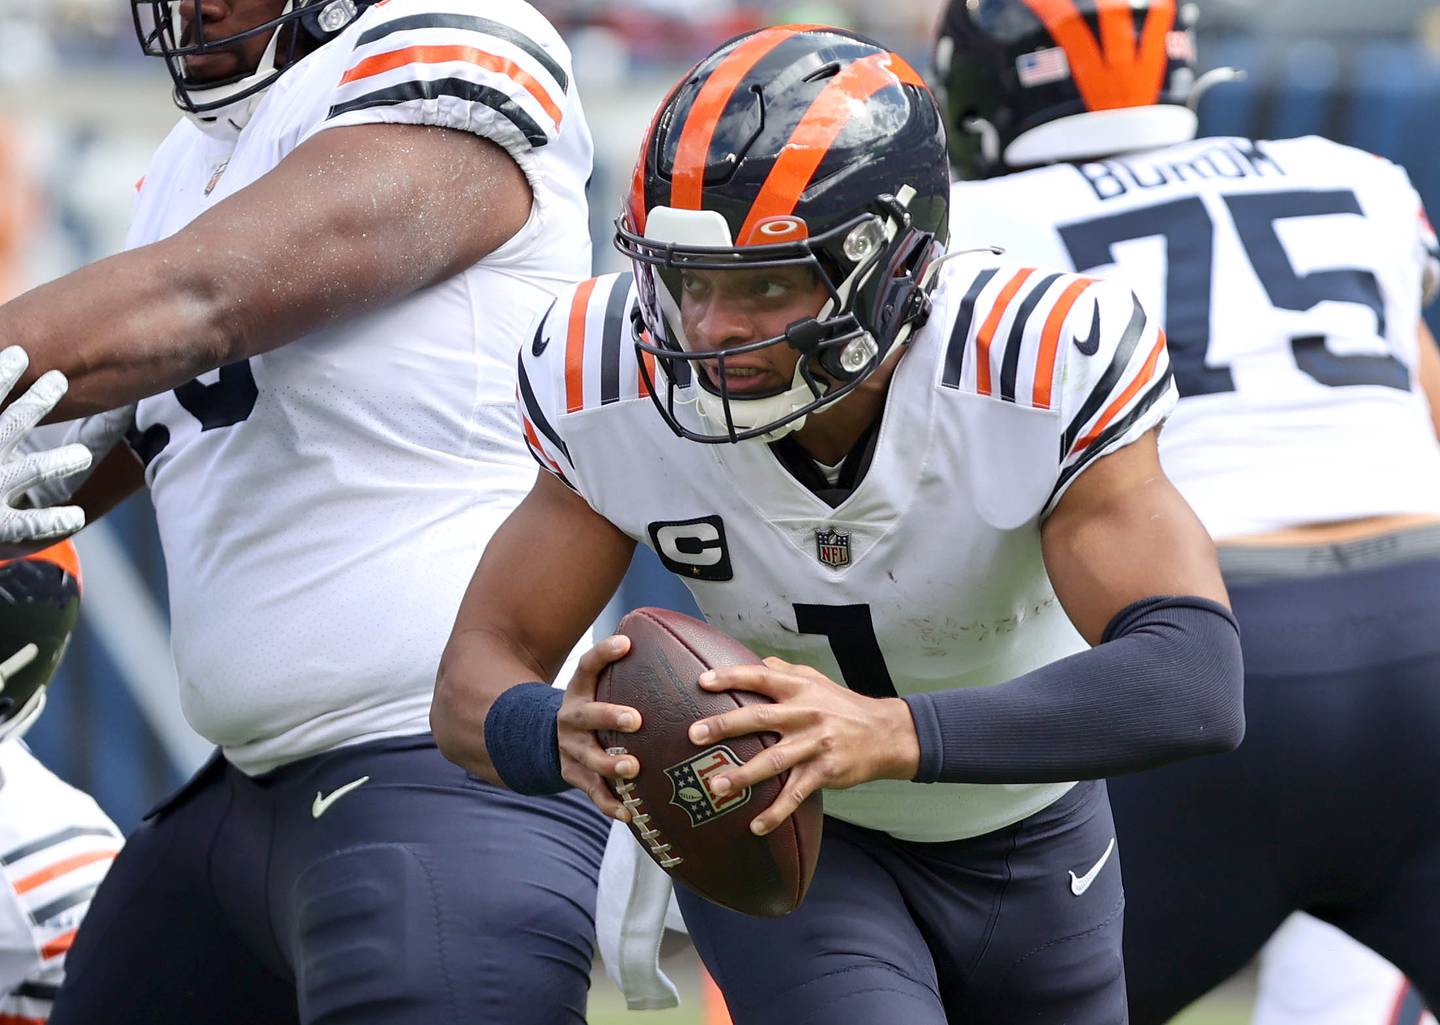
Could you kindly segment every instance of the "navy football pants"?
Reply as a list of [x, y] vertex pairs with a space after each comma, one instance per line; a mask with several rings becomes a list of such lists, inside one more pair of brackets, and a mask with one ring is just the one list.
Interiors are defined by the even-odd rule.
[[[1109, 849], [1115, 834], [1102, 782], [1084, 782], [1046, 809], [1016, 824], [980, 837], [941, 843], [910, 843], [826, 817], [816, 878], [800, 908], [780, 920], [750, 917], [718, 907], [677, 886], [676, 893], [694, 944], [725, 995], [735, 1025], [1103, 1025], [1121, 1025], [1125, 1020], [1125, 986], [1121, 968], [1121, 923], [1124, 906], [1118, 851]], [[1072, 891], [1072, 873], [1086, 882], [1078, 896]]]
[[128, 842], [102, 885], [68, 957], [66, 977], [50, 1025], [578, 1025], [583, 1022], [593, 947], [595, 883], [607, 833], [605, 820], [582, 794], [527, 799], [475, 779], [442, 758], [427, 734], [357, 745], [290, 764], [252, 780], [217, 757], [148, 817]]
[[[1276, 557], [1298, 575], [1266, 580], [1232, 572], [1233, 559], [1223, 559], [1246, 662], [1246, 736], [1239, 750], [1110, 781], [1111, 800], [1124, 851], [1128, 905], [1124, 940], [1132, 1019], [1135, 1025], [1160, 1025], [1246, 964], [1291, 910], [1305, 910], [1341, 928], [1405, 970], [1431, 1007], [1440, 1007], [1440, 626], [1440, 558], [1353, 568], [1358, 563], [1386, 562], [1395, 545], [1379, 540], [1309, 550], [1309, 568], [1294, 552]], [[1315, 573], [1329, 562], [1338, 571]]]

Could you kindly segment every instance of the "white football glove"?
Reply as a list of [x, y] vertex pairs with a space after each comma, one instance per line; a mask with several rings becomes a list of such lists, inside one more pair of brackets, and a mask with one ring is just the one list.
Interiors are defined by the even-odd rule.
[[[66, 392], [69, 383], [61, 372], [53, 370], [43, 375], [0, 415], [0, 559], [36, 550], [38, 546], [24, 542], [57, 541], [76, 532], [86, 523], [83, 511], [74, 505], [29, 509], [15, 509], [15, 501], [34, 487], [86, 470], [92, 463], [92, 453], [82, 444], [72, 444], [54, 449], [26, 454], [18, 450], [27, 433], [53, 409]], [[0, 351], [0, 400], [7, 396], [28, 367], [28, 355], [17, 345]], [[19, 546], [7, 552], [6, 546]]]

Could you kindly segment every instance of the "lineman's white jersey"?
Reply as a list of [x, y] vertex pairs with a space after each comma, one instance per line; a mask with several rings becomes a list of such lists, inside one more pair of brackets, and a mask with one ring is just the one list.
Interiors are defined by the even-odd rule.
[[1294, 913], [1283, 923], [1261, 951], [1259, 983], [1252, 1025], [1436, 1025], [1436, 1018], [1424, 1008], [1422, 999], [1397, 968], [1337, 928], [1303, 913]]
[[[340, 745], [426, 731], [435, 669], [469, 576], [492, 532], [533, 483], [534, 469], [518, 436], [513, 404], [515, 357], [521, 338], [556, 290], [588, 275], [591, 262], [584, 188], [591, 169], [592, 145], [564, 44], [549, 22], [522, 0], [496, 0], [479, 6], [454, 0], [387, 0], [284, 74], [268, 91], [236, 141], [217, 141], [183, 120], [162, 144], [143, 181], [129, 245], [158, 241], [271, 170], [298, 145], [327, 129], [370, 123], [426, 124], [475, 133], [505, 146], [529, 179], [536, 203], [522, 231], [481, 262], [443, 283], [140, 403], [132, 443], [145, 459], [168, 568], [175, 654], [185, 715], [238, 766], [251, 773]], [[235, 274], [264, 274], [240, 253]]]
[[[868, 472], [847, 499], [833, 509], [791, 476], [768, 445], [756, 441], [706, 446], [671, 434], [643, 389], [629, 322], [635, 291], [629, 274], [596, 278], [561, 296], [521, 356], [519, 405], [535, 457], [623, 532], [656, 550], [662, 562], [686, 582], [708, 620], [758, 653], [810, 665], [859, 692], [889, 695], [1000, 683], [1085, 647], [1056, 598], [1042, 561], [1039, 523], [1076, 476], [1100, 456], [1130, 443], [1160, 422], [1175, 400], [1162, 336], [1127, 288], [970, 255], [943, 266], [932, 315], [897, 365]], [[885, 780], [826, 794], [826, 813], [907, 839], [933, 841], [977, 835], [1011, 824], [1058, 799], [1072, 784], [934, 785]]]
[[1303, 524], [1387, 514], [1440, 512], [1440, 451], [1416, 377], [1421, 296], [1440, 276], [1435, 234], [1403, 169], [1371, 154], [1314, 137], [1280, 141], [1210, 138], [1147, 153], [1076, 165], [1061, 164], [952, 187], [952, 245], [999, 244], [1014, 258], [1122, 277], [1164, 322], [1181, 401], [1160, 439], [1164, 468], [1217, 539]]
[[18, 739], [0, 742], [0, 1024], [41, 1025], [49, 1018], [50, 1009], [64, 975], [64, 958], [94, 893], [122, 844], [122, 834], [89, 796], [69, 786], [44, 768]]

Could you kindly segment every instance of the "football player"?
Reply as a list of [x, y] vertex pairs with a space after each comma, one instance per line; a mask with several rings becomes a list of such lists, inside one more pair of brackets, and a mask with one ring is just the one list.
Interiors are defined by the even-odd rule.
[[[1415, 781], [1440, 776], [1439, 732], [1440, 610], [1440, 359], [1419, 315], [1440, 277], [1435, 238], [1404, 170], [1385, 160], [1323, 139], [1196, 139], [1195, 99], [1228, 69], [1196, 77], [1190, 15], [1171, 0], [991, 0], [979, 5], [951, 2], [935, 50], [955, 168], [963, 179], [952, 193], [952, 234], [960, 245], [998, 244], [1019, 260], [1126, 279], [1164, 322], [1180, 401], [1161, 438], [1161, 463], [1219, 543], [1220, 561], [1245, 641], [1247, 740], [1238, 753], [1114, 781], [1111, 792], [1125, 857], [1128, 904], [1125, 943], [1132, 1018], [1139, 1025], [1163, 1022], [1246, 963], [1292, 910], [1308, 910], [1398, 963], [1434, 1006], [1440, 992], [1432, 929], [1440, 913], [1440, 808]], [[1375, 1000], [1381, 1025], [1395, 1001], [1393, 979]], [[1334, 956], [1329, 942], [1308, 957], [1271, 959], [1289, 965]], [[1016, 296], [1032, 302], [1042, 282]]]
[[90, 797], [66, 784], [40, 764], [20, 739], [42, 711], [49, 682], [69, 642], [80, 604], [81, 580], [77, 553], [66, 541], [27, 558], [0, 563], [0, 747], [0, 1023], [44, 1025], [65, 971], [66, 955], [97, 886], [121, 846], [121, 833]]
[[[513, 411], [516, 353], [525, 331], [557, 290], [590, 272], [585, 192], [593, 152], [567, 49], [551, 25], [523, 0], [132, 0], [140, 44], [167, 67], [184, 117], [159, 148], [140, 186], [129, 249], [0, 306], [0, 339], [28, 350], [35, 375], [59, 368], [71, 381], [61, 417], [135, 406], [128, 441], [143, 464], [167, 561], [175, 654], [186, 716], [222, 753], [147, 817], [112, 870], [74, 947], [55, 1023], [452, 1022], [580, 1023], [590, 972], [595, 877], [607, 823], [581, 794], [531, 800], [469, 777], [437, 753], [427, 722], [435, 669], [475, 559], [534, 478]], [[97, 443], [86, 419], [76, 431], [119, 476], [131, 454]], [[83, 496], [90, 512], [114, 499], [117, 487]]]
[[[635, 268], [563, 291], [520, 354], [519, 406], [528, 443], [545, 471], [481, 559], [442, 664], [432, 716], [443, 751], [480, 775], [528, 793], [578, 787], [611, 816], [625, 817], [606, 782], [662, 769], [602, 749], [593, 730], [636, 728], [638, 712], [593, 700], [597, 671], [626, 651], [625, 638], [608, 638], [586, 653], [564, 696], [541, 683], [614, 591], [638, 541], [689, 585], [707, 618], [769, 660], [704, 674], [702, 686], [760, 691], [777, 702], [694, 723], [690, 736], [702, 749], [762, 729], [780, 736], [765, 758], [712, 777], [715, 800], [788, 769], [789, 785], [773, 806], [742, 811], [763, 835], [822, 787], [827, 815], [818, 870], [803, 906], [783, 920], [754, 919], [678, 893], [692, 937], [738, 1023], [1123, 1021], [1120, 865], [1101, 776], [1235, 746], [1241, 736], [1239, 645], [1208, 536], [1158, 469], [1155, 432], [1174, 400], [1162, 333], [1125, 287], [1024, 269], [983, 250], [943, 260], [949, 188], [940, 111], [916, 72], [894, 52], [838, 29], [782, 25], [739, 37], [704, 59], [671, 90], [647, 133], [616, 238]], [[1018, 296], [1032, 273], [1055, 287]]]

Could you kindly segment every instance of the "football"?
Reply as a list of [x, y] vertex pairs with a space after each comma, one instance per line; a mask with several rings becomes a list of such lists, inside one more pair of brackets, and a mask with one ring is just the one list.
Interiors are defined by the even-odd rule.
[[763, 838], [750, 832], [749, 822], [775, 800], [785, 784], [787, 773], [734, 793], [715, 795], [707, 783], [719, 770], [748, 761], [778, 739], [774, 734], [751, 734], [699, 748], [690, 741], [687, 730], [693, 722], [741, 706], [770, 701], [768, 697], [743, 691], [707, 692], [698, 685], [699, 675], [712, 667], [760, 662], [759, 658], [731, 637], [701, 621], [669, 610], [646, 607], [627, 613], [616, 630], [631, 640], [631, 651], [603, 671], [598, 681], [597, 700], [634, 707], [642, 714], [642, 728], [630, 734], [601, 732], [601, 743], [636, 756], [640, 767], [637, 777], [610, 785], [631, 812], [630, 829], [650, 856], [676, 880], [715, 903], [745, 914], [777, 918], [794, 910], [802, 901], [815, 869], [822, 828], [822, 802], [818, 792], [779, 827]]

